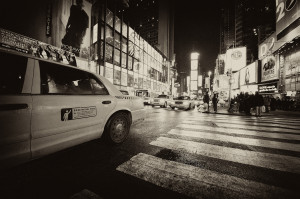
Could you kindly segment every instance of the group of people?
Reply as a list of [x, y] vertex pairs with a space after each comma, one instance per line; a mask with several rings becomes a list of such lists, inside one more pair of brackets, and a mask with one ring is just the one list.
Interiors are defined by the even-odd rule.
[[272, 96], [266, 95], [268, 96], [263, 96], [256, 91], [254, 95], [251, 93], [250, 95], [248, 92], [244, 93], [242, 92], [232, 99], [231, 102], [236, 104], [239, 112], [243, 112], [247, 115], [251, 115], [251, 109], [255, 109], [255, 116], [260, 117], [263, 110], [264, 108], [264, 112], [274, 111], [278, 108], [277, 104], [277, 100], [281, 100], [280, 99], [276, 99]]

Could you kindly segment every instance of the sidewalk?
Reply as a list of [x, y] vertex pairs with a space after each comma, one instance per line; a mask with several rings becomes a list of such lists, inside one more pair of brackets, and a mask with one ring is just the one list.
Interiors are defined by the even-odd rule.
[[[261, 114], [263, 116], [261, 117], [268, 116], [282, 116], [291, 117], [295, 117], [300, 119], [300, 111], [291, 111], [278, 110], [274, 111], [271, 111], [267, 113], [265, 112]], [[210, 107], [210, 112], [202, 112], [202, 113], [217, 114], [230, 115], [245, 116], [250, 117], [252, 116], [247, 115], [243, 112], [235, 112], [231, 113], [227, 111], [228, 109], [228, 107], [218, 107], [217, 113], [216, 113], [213, 111], [213, 107]], [[255, 111], [251, 110], [251, 115], [254, 116], [255, 116]]]

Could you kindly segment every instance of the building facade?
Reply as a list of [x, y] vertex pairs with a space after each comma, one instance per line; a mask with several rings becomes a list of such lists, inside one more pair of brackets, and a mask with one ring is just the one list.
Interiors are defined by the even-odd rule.
[[76, 0], [55, 0], [43, 1], [31, 0], [17, 4], [7, 1], [1, 7], [1, 26], [0, 28], [14, 32], [36, 40], [65, 50], [72, 53], [76, 56], [77, 67], [92, 71], [105, 77], [120, 89], [128, 90], [133, 95], [137, 89], [144, 89], [157, 94], [164, 92], [171, 93], [170, 81], [170, 69], [172, 65], [170, 54], [161, 52], [157, 47], [152, 45], [145, 39], [130, 25], [130, 21], [125, 22], [123, 17], [125, 12], [129, 12], [124, 4], [128, 3], [128, 1]]

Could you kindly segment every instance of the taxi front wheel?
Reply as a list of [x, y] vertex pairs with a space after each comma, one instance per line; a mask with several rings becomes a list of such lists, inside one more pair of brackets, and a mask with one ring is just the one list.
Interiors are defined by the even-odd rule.
[[119, 144], [123, 142], [124, 142], [128, 135], [130, 130], [130, 123], [128, 114], [124, 113], [117, 113], [111, 117], [106, 126], [104, 132], [104, 136], [107, 141], [111, 144]]

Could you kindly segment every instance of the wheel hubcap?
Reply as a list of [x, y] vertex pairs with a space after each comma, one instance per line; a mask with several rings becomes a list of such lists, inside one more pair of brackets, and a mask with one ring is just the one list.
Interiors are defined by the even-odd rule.
[[112, 139], [116, 141], [117, 142], [118, 142], [122, 141], [126, 133], [125, 127], [126, 125], [124, 120], [119, 119], [115, 121], [112, 126]]

